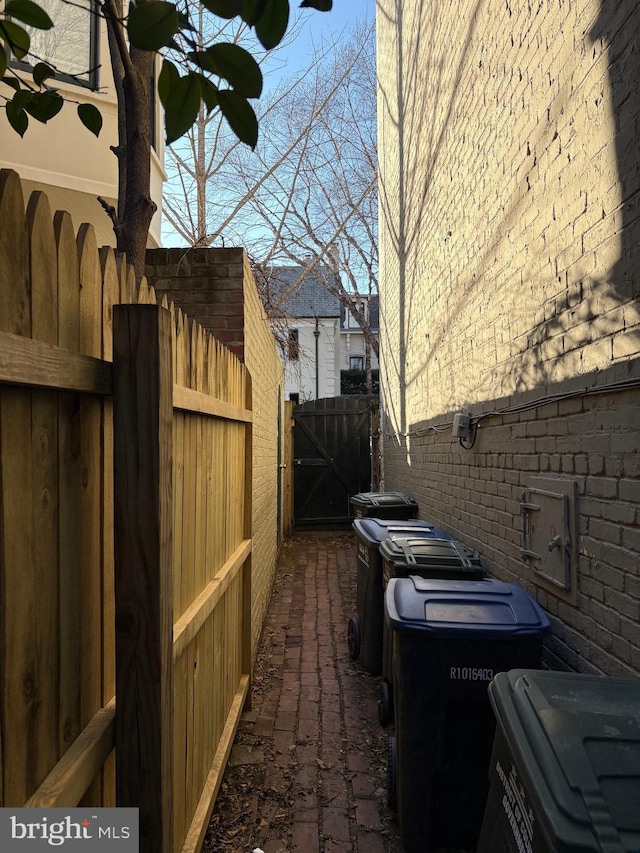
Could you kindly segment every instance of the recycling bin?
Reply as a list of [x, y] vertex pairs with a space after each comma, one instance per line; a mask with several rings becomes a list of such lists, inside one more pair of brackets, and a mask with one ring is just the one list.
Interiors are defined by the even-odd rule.
[[550, 632], [549, 621], [540, 607], [521, 587], [491, 578], [480, 580], [429, 579], [414, 576], [390, 579], [384, 596], [385, 616], [393, 637], [394, 704], [396, 725], [395, 754], [391, 765], [397, 777], [389, 785], [395, 789], [397, 814], [401, 837], [407, 853], [423, 853], [449, 847], [475, 852], [488, 794], [488, 775], [495, 725], [487, 688], [497, 673], [517, 668], [540, 668], [544, 636]]
[[353, 495], [350, 500], [355, 518], [374, 517], [380, 519], [394, 519], [403, 520], [416, 518], [418, 513], [418, 504], [413, 498], [398, 492], [369, 492]]
[[417, 519], [402, 520], [369, 518], [354, 519], [353, 526], [357, 539], [357, 615], [350, 618], [348, 625], [348, 643], [350, 658], [359, 660], [365, 670], [375, 676], [380, 675], [382, 669], [383, 605], [382, 563], [380, 553], [381, 543], [399, 538], [413, 537], [412, 541], [424, 541], [428, 539], [449, 539], [448, 533], [430, 522]]
[[495, 741], [490, 766], [490, 789], [477, 853], [518, 853], [522, 850], [534, 853], [637, 853], [640, 849], [640, 680], [534, 670], [515, 670], [497, 675], [489, 686], [489, 696], [497, 722]]
[[[380, 544], [380, 555], [382, 563], [382, 585], [384, 590], [392, 577], [406, 577], [413, 575], [431, 578], [442, 578], [467, 580], [480, 579], [488, 575], [478, 554], [460, 542], [447, 537], [449, 541], [428, 540], [408, 537], [388, 539]], [[381, 725], [385, 726], [393, 721], [393, 680], [392, 635], [381, 616], [382, 626], [382, 679], [377, 686], [377, 698], [378, 718]]]

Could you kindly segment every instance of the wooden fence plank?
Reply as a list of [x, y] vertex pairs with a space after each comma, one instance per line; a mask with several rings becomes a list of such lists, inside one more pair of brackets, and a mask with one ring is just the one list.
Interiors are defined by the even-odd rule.
[[[80, 401], [81, 427], [81, 454], [83, 474], [83, 487], [80, 508], [79, 528], [81, 539], [81, 596], [82, 606], [80, 611], [81, 637], [81, 722], [83, 729], [102, 706], [102, 524], [101, 510], [103, 462], [102, 449], [102, 400], [83, 396]], [[82, 224], [77, 236], [81, 288], [80, 297], [80, 348], [84, 354], [99, 359], [102, 355], [102, 279], [95, 233], [92, 225]], [[97, 805], [102, 800], [101, 781], [97, 780], [87, 794], [87, 804]]]
[[172, 593], [172, 503], [171, 499], [172, 433], [172, 381], [170, 313], [156, 306], [136, 306], [117, 306], [114, 310], [114, 398], [117, 684], [116, 746], [117, 764], [117, 805], [140, 807], [141, 853], [171, 853], [173, 841], [173, 764], [172, 722], [173, 718]]
[[111, 366], [98, 359], [74, 352], [61, 350], [48, 344], [0, 331], [0, 383], [52, 389], [74, 391], [104, 395], [110, 394], [112, 389]]
[[[36, 623], [33, 600], [34, 582], [31, 554], [32, 529], [31, 520], [32, 445], [31, 440], [31, 394], [27, 391], [3, 387], [0, 391], [0, 460], [2, 467], [0, 491], [0, 628], [2, 635], [0, 645], [6, 660], [12, 663], [4, 671], [0, 711], [3, 722], [2, 758], [3, 768], [3, 806], [21, 806], [37, 784], [28, 760], [31, 715], [35, 713], [37, 653], [34, 634]], [[21, 185], [15, 172], [1, 170], [0, 175], [0, 257], [0, 330], [27, 337], [30, 333], [29, 258], [26, 225]]]
[[233, 743], [249, 687], [249, 678], [243, 675], [237, 688], [216, 752], [203, 789], [190, 827], [182, 848], [182, 853], [199, 853], [202, 845], [211, 814]]
[[[58, 678], [59, 674], [58, 627], [58, 407], [56, 394], [49, 391], [33, 391], [32, 396], [32, 419], [31, 430], [33, 475], [32, 486], [32, 535], [31, 552], [34, 587], [33, 591], [36, 621], [37, 667], [34, 688], [38, 701], [31, 723], [30, 752], [33, 757], [33, 773], [38, 785], [55, 764], [58, 756]], [[27, 223], [30, 247], [31, 315], [31, 334], [34, 339], [53, 346], [58, 344], [58, 311], [57, 250], [52, 217], [48, 201], [44, 193], [32, 193], [27, 209]]]
[[[59, 473], [58, 492], [59, 514], [59, 644], [60, 652], [59, 715], [58, 754], [63, 755], [81, 731], [80, 710], [80, 680], [81, 676], [80, 655], [80, 591], [81, 547], [77, 528], [80, 511], [82, 484], [82, 471], [80, 445], [80, 404], [78, 395], [74, 393], [59, 394]], [[57, 247], [58, 297], [58, 338], [60, 346], [76, 354], [80, 348], [80, 294], [79, 263], [72, 220], [68, 213], [57, 212], [54, 219]], [[0, 349], [4, 350], [4, 343], [0, 340]], [[111, 387], [111, 378], [109, 369], [109, 390]]]
[[[113, 474], [113, 404], [111, 396], [102, 400], [102, 428], [103, 432], [102, 471], [102, 644], [102, 701], [104, 705], [115, 692], [115, 608], [113, 519], [114, 515]], [[113, 306], [119, 302], [119, 277], [114, 250], [104, 246], [100, 251], [100, 260], [102, 275], [102, 358], [109, 363], [113, 361]], [[115, 807], [115, 755], [112, 754], [105, 762], [103, 773], [103, 807]]]
[[3, 168], [0, 172], [0, 221], [2, 225], [0, 231], [0, 328], [13, 334], [30, 336], [30, 302], [28, 276], [28, 247], [23, 194], [21, 185], [17, 173]]
[[39, 808], [76, 807], [113, 749], [115, 742], [115, 696], [105, 707], [99, 710], [89, 724], [74, 741], [61, 760], [25, 804], [28, 807]]
[[173, 648], [174, 660], [180, 656], [208, 619], [251, 552], [252, 542], [248, 539], [243, 541], [234, 553], [226, 562], [211, 581], [176, 622], [173, 629]]

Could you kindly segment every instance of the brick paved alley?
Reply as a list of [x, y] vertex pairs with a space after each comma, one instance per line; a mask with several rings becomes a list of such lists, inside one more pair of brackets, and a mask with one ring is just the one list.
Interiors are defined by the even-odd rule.
[[355, 538], [351, 533], [301, 534], [284, 544], [256, 664], [251, 710], [243, 716], [203, 849], [217, 853], [250, 853], [257, 848], [268, 853], [402, 853], [393, 814], [386, 808], [386, 770], [387, 736], [377, 722], [375, 681], [348, 657], [347, 620], [355, 611]]

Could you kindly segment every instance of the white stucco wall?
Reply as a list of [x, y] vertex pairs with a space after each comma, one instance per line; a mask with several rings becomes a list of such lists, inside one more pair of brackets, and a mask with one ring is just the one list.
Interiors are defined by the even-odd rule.
[[285, 360], [285, 397], [289, 400], [292, 393], [299, 394], [299, 402], [319, 398], [339, 396], [339, 320], [335, 319], [318, 319], [318, 356], [316, 364], [316, 321], [312, 319], [298, 319], [291, 322], [291, 329], [298, 329], [299, 360]]
[[[113, 203], [117, 196], [117, 160], [110, 147], [117, 145], [117, 103], [110, 62], [106, 28], [102, 20], [97, 60], [100, 61], [98, 91], [70, 83], [56, 82], [55, 86], [67, 102], [59, 114], [46, 125], [31, 119], [23, 139], [7, 123], [5, 110], [0, 110], [0, 168], [11, 168], [19, 173], [26, 191], [54, 187], [60, 190], [56, 195], [56, 205], [70, 212], [76, 228], [84, 221], [95, 225], [99, 244], [116, 245], [108, 217], [96, 199], [100, 196]], [[165, 178], [163, 167], [164, 148], [163, 133], [159, 131], [158, 152], [152, 151], [151, 174], [151, 194], [158, 208], [150, 229], [151, 244], [160, 245], [161, 234], [160, 227], [163, 182]], [[77, 103], [91, 103], [101, 111], [103, 126], [98, 139], [84, 127], [77, 116]], [[158, 103], [157, 127], [162, 128], [162, 120]]]

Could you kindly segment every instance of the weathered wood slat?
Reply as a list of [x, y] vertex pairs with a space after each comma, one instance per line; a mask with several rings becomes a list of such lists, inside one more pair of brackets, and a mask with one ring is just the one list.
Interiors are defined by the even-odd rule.
[[0, 383], [58, 390], [62, 390], [100, 395], [110, 395], [112, 391], [112, 368], [110, 364], [102, 360], [45, 343], [5, 332], [0, 332]]
[[76, 807], [115, 747], [115, 696], [107, 705], [98, 711], [39, 787], [24, 805], [32, 808]]

